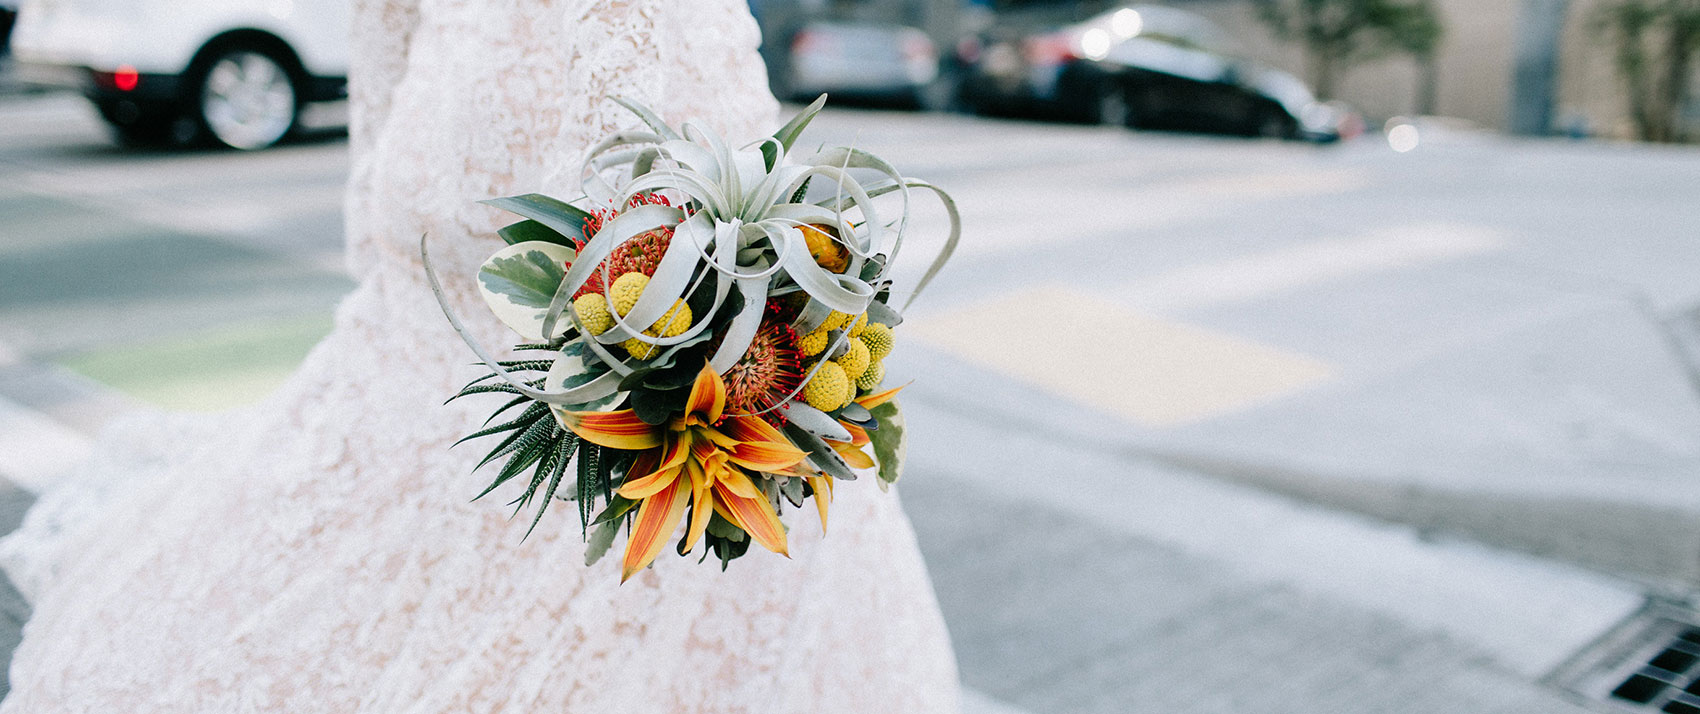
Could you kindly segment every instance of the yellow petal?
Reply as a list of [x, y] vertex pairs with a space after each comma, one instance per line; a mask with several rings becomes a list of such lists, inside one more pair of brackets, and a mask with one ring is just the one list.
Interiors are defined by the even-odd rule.
[[824, 533], [827, 527], [829, 506], [832, 495], [832, 485], [830, 477], [815, 476], [806, 478], [813, 491], [813, 497], [816, 503]]
[[877, 464], [863, 449], [851, 444], [839, 442], [827, 442], [842, 459], [850, 466], [854, 468], [872, 468]]
[[706, 361], [704, 366], [695, 379], [686, 406], [687, 418], [698, 417], [707, 425], [711, 425], [721, 420], [726, 400], [726, 388], [721, 378]]
[[661, 446], [661, 430], [640, 420], [632, 409], [611, 412], [559, 412], [569, 429], [585, 440], [606, 447], [625, 450], [642, 450]]
[[676, 479], [666, 487], [640, 504], [623, 559], [622, 583], [652, 562], [678, 525], [683, 515], [690, 493], [680, 479]]

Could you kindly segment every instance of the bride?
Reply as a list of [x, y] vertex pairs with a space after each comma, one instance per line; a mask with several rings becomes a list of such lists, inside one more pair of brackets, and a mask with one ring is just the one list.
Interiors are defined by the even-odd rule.
[[[522, 544], [523, 525], [491, 500], [471, 502], [487, 475], [471, 473], [477, 450], [447, 448], [492, 405], [440, 402], [481, 371], [445, 322], [424, 280], [416, 243], [428, 231], [440, 271], [465, 277], [492, 250], [504, 215], [474, 200], [530, 192], [576, 196], [578, 165], [591, 140], [634, 122], [609, 96], [628, 94], [674, 123], [692, 119], [731, 137], [756, 138], [772, 131], [777, 109], [756, 54], [757, 30], [741, 0], [356, 0], [347, 225], [349, 265], [360, 285], [339, 308], [335, 327], [283, 389], [256, 407], [211, 418], [130, 418], [111, 432], [84, 481], [48, 494], [4, 549], [8, 568], [33, 605], [0, 712], [951, 712], [958, 707], [954, 660], [911, 529], [896, 499], [867, 483], [838, 490], [830, 539], [803, 518], [792, 523], [791, 560], [752, 553], [725, 572], [692, 559], [666, 558], [621, 586], [618, 557], [584, 567], [578, 520], [559, 510]], [[449, 298], [487, 345], [505, 339], [466, 278], [449, 285]]]

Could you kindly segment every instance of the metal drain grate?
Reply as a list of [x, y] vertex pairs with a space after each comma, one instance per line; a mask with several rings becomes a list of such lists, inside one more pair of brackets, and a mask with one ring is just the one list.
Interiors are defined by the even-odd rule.
[[1700, 665], [1700, 627], [1685, 627], [1675, 634], [1666, 645], [1650, 656], [1642, 666], [1623, 680], [1611, 693], [1611, 697], [1625, 702], [1658, 709], [1669, 714], [1700, 714]]
[[1590, 698], [1610, 704], [1612, 709], [1628, 713], [1700, 714], [1700, 614], [1681, 603], [1653, 601], [1562, 667], [1549, 678], [1551, 682]]

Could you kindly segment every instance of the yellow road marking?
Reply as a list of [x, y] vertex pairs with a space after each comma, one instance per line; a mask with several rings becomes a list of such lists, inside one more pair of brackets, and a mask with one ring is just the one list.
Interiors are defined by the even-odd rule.
[[899, 332], [992, 370], [1151, 427], [1174, 426], [1207, 419], [1310, 388], [1332, 377], [1332, 367], [1309, 356], [1195, 326], [1140, 315], [1112, 302], [1076, 290], [1054, 287], [1027, 291], [906, 322]]

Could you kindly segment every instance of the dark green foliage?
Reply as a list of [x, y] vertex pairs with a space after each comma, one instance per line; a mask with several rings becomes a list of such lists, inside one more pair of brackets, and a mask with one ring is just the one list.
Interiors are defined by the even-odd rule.
[[1405, 52], [1420, 58], [1431, 55], [1443, 35], [1444, 27], [1433, 5], [1425, 0], [1258, 0], [1259, 15], [1278, 37], [1297, 41], [1303, 45], [1310, 63], [1311, 85], [1321, 99], [1333, 99], [1341, 72], [1355, 64], [1396, 52]]
[[498, 234], [510, 245], [523, 242], [534, 241], [541, 241], [576, 248], [577, 244], [573, 237], [565, 236], [551, 228], [535, 220], [526, 219], [497, 230]]

